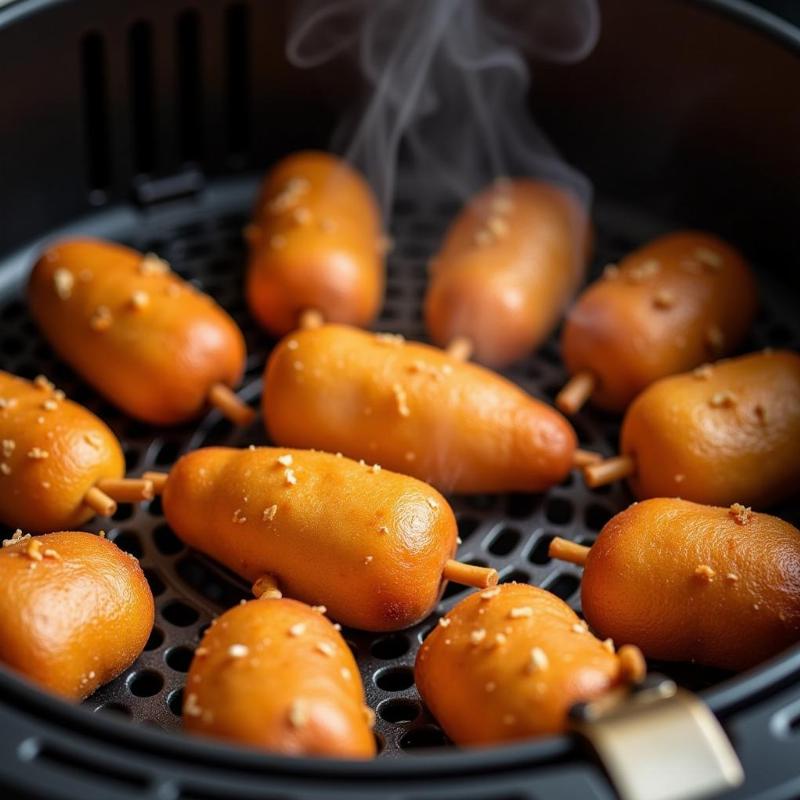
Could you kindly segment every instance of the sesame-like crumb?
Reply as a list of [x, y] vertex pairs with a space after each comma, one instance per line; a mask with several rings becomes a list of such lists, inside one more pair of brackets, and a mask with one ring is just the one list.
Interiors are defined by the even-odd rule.
[[35, 447], [28, 451], [27, 456], [29, 459], [36, 460], [43, 460], [49, 458], [49, 452], [46, 450], [39, 447]]
[[292, 350], [296, 350], [299, 348], [299, 344], [297, 340], [295, 339], [291, 339], [287, 341], [287, 349]]
[[531, 672], [545, 671], [549, 666], [549, 659], [547, 655], [541, 647], [536, 646], [531, 649], [529, 656], [529, 661], [526, 669]]
[[753, 516], [752, 508], [739, 503], [733, 503], [729, 509], [729, 514], [738, 525], [745, 525], [749, 523]]
[[207, 655], [209, 651], [207, 647], [201, 646], [196, 649], [194, 653], [195, 657], [203, 657]]
[[402, 417], [406, 417], [410, 416], [410, 410], [408, 404], [408, 400], [406, 392], [402, 386], [398, 383], [395, 383], [392, 388], [395, 398], [398, 412]]
[[450, 619], [446, 617], [442, 617], [438, 620], [438, 624], [443, 628], [447, 628], [451, 623], [451, 619]]
[[309, 714], [307, 706], [303, 701], [297, 700], [290, 705], [288, 713], [289, 724], [294, 728], [300, 728], [306, 725], [309, 719]]
[[101, 305], [96, 308], [89, 321], [89, 325], [91, 329], [97, 332], [103, 332], [109, 329], [112, 323], [112, 316], [108, 306]]
[[692, 372], [693, 377], [699, 380], [708, 380], [712, 376], [713, 368], [711, 364], [706, 363], [694, 369]]
[[735, 406], [737, 399], [734, 393], [728, 390], [714, 393], [709, 400], [709, 405], [714, 408], [730, 408]]
[[387, 534], [390, 532], [388, 526], [384, 525], [380, 525], [378, 529], [378, 532], [382, 534]]
[[371, 564], [374, 559], [375, 558], [371, 555], [367, 555], [364, 560], [364, 564], [368, 566], [370, 564]]
[[470, 642], [476, 645], [480, 643], [485, 639], [487, 634], [485, 629], [479, 628], [471, 631], [470, 636]]
[[720, 271], [723, 265], [723, 259], [722, 255], [715, 251], [705, 247], [699, 247], [694, 252], [694, 257], [704, 266], [715, 272]]
[[235, 524], [243, 524], [247, 522], [247, 519], [243, 512], [240, 508], [234, 510], [232, 517], [232, 522]]
[[404, 345], [405, 339], [404, 335], [385, 332], [379, 332], [374, 335], [375, 341], [383, 345], [396, 346]]
[[570, 627], [572, 631], [579, 634], [585, 634], [588, 630], [588, 624], [584, 621], [574, 624]]
[[739, 580], [739, 576], [737, 574], [733, 573], [728, 573], [725, 577], [726, 581], [733, 583], [737, 582]]
[[42, 545], [40, 541], [32, 538], [28, 542], [25, 553], [32, 561], [43, 561]]
[[23, 534], [21, 529], [16, 529], [12, 535], [10, 539], [3, 540], [2, 547], [8, 547], [31, 538], [31, 534]]
[[327, 607], [324, 605], [315, 605], [311, 607], [313, 611], [314, 611], [319, 614], [323, 615], [327, 613]]
[[169, 264], [154, 253], [151, 252], [144, 255], [138, 266], [138, 270], [141, 275], [152, 275], [165, 274], [169, 272], [170, 268]]
[[333, 623], [332, 627], [337, 631], [340, 632], [342, 629], [341, 624], [337, 623]]
[[610, 653], [613, 654], [615, 653], [615, 647], [613, 639], [607, 638], [601, 642], [601, 646]]
[[342, 667], [340, 670], [340, 675], [344, 680], [348, 681], [352, 679], [352, 672], [346, 667]]
[[693, 574], [706, 582], [712, 582], [716, 574], [715, 570], [705, 563], [697, 566]]
[[316, 643], [315, 648], [318, 652], [328, 657], [332, 657], [335, 653], [335, 647], [328, 642], [321, 641]]
[[16, 447], [16, 442], [12, 439], [2, 439], [2, 450], [4, 457], [11, 457]]
[[276, 460], [279, 465], [287, 467], [292, 465], [293, 461], [293, 456], [290, 454], [286, 454], [279, 456]]
[[18, 405], [18, 400], [15, 398], [0, 398], [0, 410], [13, 409]]
[[271, 521], [275, 518], [277, 511], [277, 505], [273, 504], [267, 508], [262, 512], [262, 521]]
[[228, 656], [235, 658], [243, 658], [250, 654], [250, 648], [246, 645], [238, 643], [234, 643], [228, 647], [227, 652]]
[[512, 619], [529, 618], [533, 616], [533, 608], [529, 606], [522, 606], [509, 609], [508, 617]]
[[653, 299], [653, 304], [655, 308], [665, 310], [672, 308], [675, 304], [676, 300], [675, 293], [669, 289], [663, 288], [656, 292]]
[[196, 693], [189, 693], [186, 697], [183, 706], [183, 712], [186, 716], [193, 717], [200, 717], [202, 714], [202, 710], [198, 704], [198, 699]]
[[58, 409], [59, 405], [55, 400], [51, 399], [46, 399], [40, 406], [45, 410], [50, 411], [54, 411]]
[[507, 637], [505, 633], [500, 632], [495, 635], [494, 642], [494, 646], [504, 646], [507, 642]]
[[377, 464], [373, 464], [371, 468], [371, 472], [375, 474], [379, 473], [382, 469], [380, 465], [376, 463]]
[[5, 462], [0, 462], [0, 474], [7, 476], [11, 474], [12, 472], [10, 465]]
[[102, 444], [102, 437], [96, 433], [91, 432], [84, 434], [83, 439], [86, 443], [95, 448], [99, 448]]
[[294, 472], [291, 468], [287, 468], [284, 473], [285, 483], [288, 485], [294, 485], [298, 482]]
[[289, 635], [293, 637], [298, 637], [305, 633], [307, 626], [304, 622], [299, 622], [292, 625], [288, 630]]
[[141, 290], [137, 290], [132, 293], [130, 300], [130, 304], [131, 308], [137, 311], [142, 310], [148, 306], [150, 301], [150, 295], [146, 292]]
[[71, 296], [75, 281], [73, 274], [69, 270], [62, 268], [54, 270], [53, 277], [53, 283], [56, 294], [60, 300], [68, 300]]
[[40, 374], [35, 377], [33, 381], [33, 384], [35, 388], [43, 391], [52, 392], [55, 388], [54, 384], [45, 376]]
[[50, 558], [54, 560], [58, 560], [58, 561], [62, 560], [60, 553], [53, 548], [43, 548], [42, 555], [46, 558]]
[[499, 587], [495, 587], [490, 589], [485, 590], [480, 593], [480, 598], [483, 600], [489, 600], [499, 595], [501, 591]]

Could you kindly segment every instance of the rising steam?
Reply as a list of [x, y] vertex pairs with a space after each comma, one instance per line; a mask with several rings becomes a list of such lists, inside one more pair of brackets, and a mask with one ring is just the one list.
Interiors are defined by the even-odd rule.
[[497, 176], [531, 176], [554, 182], [573, 190], [588, 206], [592, 186], [582, 174], [564, 162], [532, 120], [528, 105], [529, 72], [526, 57], [570, 64], [587, 56], [596, 43], [600, 26], [596, 0], [301, 0], [297, 5], [287, 46], [288, 59], [300, 67], [316, 67], [344, 54], [357, 60], [366, 83], [365, 100], [345, 117], [335, 133], [331, 148], [366, 173], [388, 217], [394, 196], [397, 167], [402, 158], [403, 171], [425, 195], [462, 202]]

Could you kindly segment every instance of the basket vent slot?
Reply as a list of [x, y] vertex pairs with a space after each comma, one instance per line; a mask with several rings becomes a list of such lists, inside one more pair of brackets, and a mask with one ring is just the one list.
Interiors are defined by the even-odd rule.
[[96, 786], [99, 781], [115, 785], [119, 788], [147, 789], [151, 783], [147, 777], [115, 764], [105, 757], [99, 758], [96, 753], [87, 756], [76, 750], [71, 749], [67, 750], [52, 742], [44, 742], [33, 757], [34, 762], [67, 774], [75, 778], [86, 781], [88, 785]]
[[137, 173], [150, 173], [156, 168], [156, 131], [153, 60], [154, 53], [152, 26], [144, 21], [139, 21], [132, 26], [129, 33], [130, 100], [133, 144], [133, 160], [134, 168]]
[[111, 170], [109, 140], [109, 117], [105, 43], [100, 33], [90, 33], [85, 36], [81, 45], [81, 63], [85, 145], [87, 161], [87, 180], [90, 192], [105, 192], [111, 182]]
[[203, 154], [202, 119], [202, 90], [200, 24], [198, 12], [192, 8], [178, 16], [176, 32], [178, 85], [178, 120], [180, 153], [184, 162], [200, 162]]
[[249, 147], [250, 109], [250, 70], [249, 9], [244, 3], [235, 3], [227, 9], [225, 18], [226, 40], [226, 71], [228, 106], [227, 111], [227, 141], [229, 153], [234, 157], [244, 155]]

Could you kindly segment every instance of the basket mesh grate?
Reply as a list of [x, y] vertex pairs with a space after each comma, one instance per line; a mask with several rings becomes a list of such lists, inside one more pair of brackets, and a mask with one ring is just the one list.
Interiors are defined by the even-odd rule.
[[[195, 648], [212, 617], [248, 596], [248, 587], [239, 579], [206, 558], [185, 548], [165, 523], [159, 499], [137, 507], [122, 505], [111, 523], [98, 520], [87, 529], [105, 527], [111, 540], [140, 559], [157, 602], [156, 624], [144, 653], [129, 670], [85, 701], [89, 710], [122, 715], [139, 724], [178, 730], [184, 680]], [[549, 560], [546, 547], [555, 534], [590, 545], [603, 524], [632, 500], [623, 486], [589, 490], [574, 472], [565, 482], [542, 495], [520, 494], [452, 498], [461, 536], [460, 559], [497, 568], [503, 581], [529, 582], [547, 588], [579, 610], [579, 568]], [[135, 229], [117, 231], [117, 238], [144, 251], [153, 251], [166, 258], [177, 272], [213, 296], [233, 315], [246, 334], [249, 358], [241, 395], [255, 406], [258, 401], [262, 368], [273, 342], [249, 318], [241, 291], [245, 253], [241, 232], [247, 216], [240, 199], [222, 208], [200, 210], [190, 201], [171, 207], [168, 213], [149, 212]], [[0, 348], [3, 369], [31, 378], [42, 372], [108, 422], [123, 443], [129, 472], [135, 475], [149, 469], [167, 469], [184, 451], [211, 444], [243, 445], [267, 443], [260, 419], [248, 429], [236, 430], [214, 411], [192, 426], [164, 430], [151, 428], [123, 417], [57, 360], [32, 323], [19, 294], [0, 297]], [[447, 745], [446, 738], [421, 704], [413, 682], [413, 665], [419, 643], [435, 622], [436, 614], [411, 629], [397, 633], [373, 635], [344, 629], [344, 634], [356, 656], [371, 706], [377, 711], [376, 734], [384, 758], [409, 750]], [[376, 328], [398, 332], [415, 339], [425, 338], [420, 305], [426, 282], [426, 264], [455, 208], [425, 208], [417, 203], [397, 202], [393, 234], [396, 245], [390, 257], [385, 307]], [[600, 206], [594, 272], [650, 236], [659, 226], [631, 226], [624, 210]], [[566, 378], [561, 362], [554, 337], [539, 352], [506, 373], [535, 396], [551, 402]], [[789, 311], [780, 309], [780, 292], [772, 290], [746, 350], [766, 346], [799, 347], [800, 327]], [[615, 451], [619, 428], [617, 418], [586, 410], [574, 421], [582, 446], [609, 454]], [[725, 676], [713, 671], [674, 667], [664, 669], [695, 690], [713, 684]], [[436, 613], [447, 610], [470, 590], [450, 584]], [[797, 521], [797, 508], [782, 512]]]

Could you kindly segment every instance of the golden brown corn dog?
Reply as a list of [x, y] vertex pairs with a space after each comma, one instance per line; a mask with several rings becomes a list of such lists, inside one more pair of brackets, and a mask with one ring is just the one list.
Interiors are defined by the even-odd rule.
[[485, 586], [497, 581], [496, 571], [451, 561], [456, 548], [457, 529], [454, 516], [445, 499], [433, 488], [412, 478], [341, 457], [313, 451], [261, 448], [245, 449], [205, 448], [183, 456], [172, 469], [163, 486], [163, 507], [168, 523], [180, 538], [252, 582], [268, 574], [285, 594], [311, 604], [325, 604], [334, 620], [365, 630], [393, 630], [407, 627], [430, 613], [440, 596], [446, 579]]
[[214, 622], [197, 648], [188, 676], [183, 707], [184, 730], [288, 755], [307, 755], [366, 759], [375, 755], [375, 740], [371, 730], [372, 711], [366, 706], [363, 687], [354, 657], [338, 630], [323, 616], [324, 611], [289, 599], [258, 599], [230, 609]]
[[474, 198], [454, 221], [439, 252], [432, 262], [430, 283], [425, 301], [425, 318], [429, 335], [436, 344], [444, 346], [458, 339], [469, 342], [477, 360], [495, 367], [504, 366], [528, 354], [548, 336], [583, 277], [589, 248], [590, 232], [586, 212], [572, 195], [554, 185], [528, 179], [500, 180]]
[[344, 161], [323, 152], [309, 151], [294, 154], [280, 161], [266, 177], [251, 222], [246, 231], [250, 251], [246, 291], [250, 309], [257, 321], [273, 334], [282, 335], [296, 328], [301, 314], [308, 309], [320, 313], [325, 320], [363, 326], [370, 325], [381, 305], [384, 284], [383, 261], [384, 239], [381, 233], [380, 213], [370, 188], [362, 176]]
[[567, 368], [573, 377], [556, 399], [558, 407], [567, 414], [575, 413], [587, 399], [603, 410], [621, 412], [645, 388], [659, 378], [682, 372], [734, 351], [742, 343], [753, 322], [757, 307], [755, 279], [748, 265], [734, 248], [708, 233], [685, 231], [662, 236], [627, 256], [616, 266], [607, 267], [602, 278], [586, 289], [568, 315], [561, 337], [561, 351]]
[[30, 382], [0, 370], [0, 520], [9, 527], [35, 531], [49, 531], [78, 526], [96, 514], [111, 515], [116, 509], [116, 500], [131, 502], [153, 498], [153, 487], [149, 480], [124, 480], [125, 461], [121, 446], [112, 432], [102, 421], [82, 406], [70, 401], [42, 375]]
[[574, 463], [576, 438], [571, 426], [557, 411], [530, 397], [515, 385], [479, 366], [461, 363], [434, 347], [404, 342], [401, 336], [369, 333], [342, 326], [329, 325], [295, 333], [280, 342], [270, 356], [264, 378], [263, 414], [271, 438], [281, 445], [312, 447], [381, 463], [385, 467], [429, 481], [443, 490], [464, 493], [518, 490], [540, 491], [562, 481]]
[[423, 699], [451, 739], [458, 745], [483, 745], [564, 731], [569, 710], [576, 703], [594, 699], [616, 686], [645, 676], [644, 662], [638, 650], [627, 645], [616, 654], [612, 641], [600, 642], [565, 602], [545, 590], [523, 584], [504, 584], [493, 589], [472, 594], [457, 604], [427, 637], [418, 654], [415, 669], [416, 685]]
[[677, 496], [709, 505], [730, 505], [733, 501], [764, 508], [796, 492], [800, 480], [800, 355], [786, 351], [767, 351], [703, 366], [691, 372], [659, 380], [642, 393], [627, 410], [621, 433], [621, 456], [583, 468], [590, 487], [628, 477], [631, 489], [638, 498]]
[[655, 499], [636, 503], [607, 522], [591, 549], [555, 538], [551, 544], [550, 556], [585, 565], [581, 589], [582, 608], [589, 623], [601, 634], [638, 645], [648, 657], [676, 661], [691, 661], [724, 669], [741, 670], [765, 660], [800, 639], [800, 531], [776, 517], [756, 513], [738, 503], [728, 508], [710, 507], [676, 499]]
[[29, 297], [32, 314], [55, 350], [94, 387], [127, 414], [152, 424], [167, 425], [183, 422], [197, 416], [210, 402], [238, 423], [251, 420], [253, 412], [230, 391], [242, 377], [246, 347], [241, 333], [233, 320], [210, 297], [198, 291], [169, 270], [168, 264], [155, 256], [99, 240], [81, 239], [61, 242], [47, 249], [35, 266], [30, 279]]
[[154, 622], [154, 604], [150, 589], [137, 561], [104, 538], [85, 532], [57, 532], [33, 538], [18, 531], [12, 540], [6, 540], [0, 553], [0, 661], [45, 689], [70, 699], [82, 699], [126, 669], [141, 654]]

